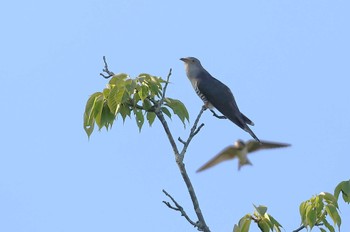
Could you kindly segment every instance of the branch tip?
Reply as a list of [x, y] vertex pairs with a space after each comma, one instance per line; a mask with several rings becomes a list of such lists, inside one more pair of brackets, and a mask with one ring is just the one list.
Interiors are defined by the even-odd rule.
[[109, 71], [108, 66], [106, 59], [105, 55], [104, 57], [103, 55], [104, 67], [102, 71], [108, 74], [106, 75], [102, 73], [99, 74], [106, 79], [110, 78], [110, 77], [114, 76], [114, 73], [111, 71]]

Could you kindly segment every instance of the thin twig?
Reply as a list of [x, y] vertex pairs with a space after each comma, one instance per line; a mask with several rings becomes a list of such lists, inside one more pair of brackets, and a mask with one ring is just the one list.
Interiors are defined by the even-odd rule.
[[[294, 232], [298, 232], [307, 227], [304, 225], [301, 226], [295, 230], [291, 231]], [[322, 223], [316, 223], [315, 226], [321, 226], [324, 224]]]
[[155, 113], [157, 117], [160, 121], [168, 137], [170, 143], [173, 149], [175, 156], [178, 156], [179, 154], [179, 152], [174, 139], [171, 133], [167, 123], [165, 119], [162, 111], [160, 111], [159, 107], [156, 107], [155, 112]]
[[187, 143], [184, 141], [179, 137], [178, 140], [180, 142], [184, 145]]
[[200, 123], [202, 124], [194, 131], [193, 136], [195, 136], [200, 130], [204, 125], [204, 123]]
[[189, 136], [185, 143], [183, 143], [184, 145], [182, 150], [180, 154], [181, 161], [182, 160], [183, 160], [189, 144], [193, 138], [200, 130], [204, 125], [203, 122], [197, 129], [197, 126], [199, 122], [201, 116], [206, 109], [205, 105], [204, 107], [203, 105], [191, 129], [190, 132]]
[[107, 62], [105, 56], [103, 56], [104, 66], [103, 72], [107, 73], [107, 75], [106, 75], [102, 73], [100, 73], [100, 75], [107, 79], [115, 75], [113, 72], [109, 71]]
[[170, 68], [167, 78], [166, 82], [164, 86], [162, 96], [158, 103], [160, 107], [162, 105], [164, 101], [167, 88], [168, 84], [169, 84], [169, 80], [172, 73], [172, 69]]
[[170, 204], [169, 202], [164, 201], [162, 202], [170, 208], [174, 210], [179, 211], [181, 212], [181, 216], [184, 216], [188, 222], [194, 226], [194, 227], [198, 227], [198, 223], [196, 223], [189, 218], [189, 217], [181, 205], [178, 204], [172, 196], [163, 189], [164, 190], [162, 190], [165, 195], [171, 199], [171, 200], [175, 205], [175, 207]]

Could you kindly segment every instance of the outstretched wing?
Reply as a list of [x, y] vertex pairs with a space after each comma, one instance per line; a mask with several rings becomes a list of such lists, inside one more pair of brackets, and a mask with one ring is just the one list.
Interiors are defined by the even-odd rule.
[[268, 149], [279, 148], [286, 147], [290, 146], [290, 144], [284, 143], [275, 142], [265, 141], [260, 141], [260, 143], [254, 140], [249, 140], [247, 143], [247, 149], [249, 153], [250, 153], [263, 149]]
[[216, 165], [217, 164], [222, 162], [228, 160], [235, 158], [237, 155], [238, 150], [232, 146], [229, 146], [214, 157], [198, 169], [197, 172], [199, 172], [209, 168]]

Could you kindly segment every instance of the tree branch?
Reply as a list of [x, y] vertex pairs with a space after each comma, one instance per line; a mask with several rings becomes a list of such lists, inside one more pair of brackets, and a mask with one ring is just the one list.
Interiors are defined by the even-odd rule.
[[[301, 226], [295, 230], [291, 231], [294, 232], [298, 232], [307, 227], [304, 225]], [[324, 224], [322, 223], [316, 223], [315, 226], [321, 226]]]
[[182, 159], [183, 161], [186, 152], [189, 145], [189, 144], [193, 138], [200, 130], [204, 125], [203, 122], [197, 129], [197, 126], [199, 122], [201, 116], [206, 109], [205, 105], [204, 107], [203, 105], [191, 129], [190, 132], [189, 136], [186, 142], [179, 138], [177, 139], [184, 145], [182, 150], [180, 154], [181, 161]]
[[183, 158], [187, 148], [190, 142], [196, 133], [198, 133], [200, 128], [204, 126], [204, 124], [197, 128], [197, 125], [201, 116], [205, 109], [203, 106], [192, 128], [188, 139], [185, 143], [180, 155], [174, 139], [171, 133], [167, 123], [161, 110], [160, 109], [160, 104], [155, 110], [156, 116], [160, 121], [167, 135], [174, 152], [176, 162], [179, 168], [182, 177], [185, 183], [191, 198], [193, 204], [194, 210], [198, 218], [196, 225], [199, 231], [210, 232], [209, 227], [206, 225], [205, 220], [201, 211], [198, 200], [191, 182], [186, 170], [185, 166], [183, 162]]
[[[159, 101], [155, 108], [155, 113], [157, 117], [160, 121], [167, 135], [175, 156], [175, 159], [180, 171], [182, 177], [185, 183], [191, 198], [193, 204], [194, 210], [198, 218], [198, 222], [196, 225], [199, 231], [210, 232], [208, 227], [205, 222], [203, 215], [199, 206], [198, 200], [191, 182], [184, 165], [183, 161], [184, 155], [189, 144], [192, 139], [199, 131], [204, 125], [204, 124], [197, 128], [197, 125], [201, 116], [205, 109], [205, 107], [203, 107], [198, 115], [192, 128], [188, 139], [185, 143], [183, 148], [180, 154], [174, 139], [171, 133], [167, 123], [161, 110], [161, 104], [158, 104], [162, 101]], [[166, 86], [167, 84], [170, 76], [168, 76]]]
[[100, 75], [107, 79], [115, 75], [113, 72], [109, 71], [107, 62], [105, 56], [103, 56], [104, 66], [105, 64], [103, 71], [104, 72], [108, 74], [106, 75], [102, 73], [100, 73]]
[[164, 86], [162, 96], [159, 102], [160, 107], [162, 105], [164, 101], [167, 88], [168, 84], [169, 84], [169, 80], [172, 73], [172, 69], [170, 68], [167, 78], [166, 82]]
[[162, 190], [165, 195], [170, 198], [175, 205], [175, 207], [170, 204], [169, 202], [163, 201], [163, 203], [169, 207], [171, 209], [176, 210], [174, 211], [179, 211], [181, 212], [181, 216], [184, 216], [188, 222], [194, 226], [195, 227], [199, 226], [197, 225], [198, 224], [192, 221], [184, 210], [182, 206], [178, 204], [172, 196], [163, 189], [164, 190]]

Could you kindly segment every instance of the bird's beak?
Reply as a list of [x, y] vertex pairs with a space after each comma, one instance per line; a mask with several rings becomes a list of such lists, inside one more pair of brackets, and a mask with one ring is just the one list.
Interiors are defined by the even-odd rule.
[[180, 58], [180, 60], [186, 63], [188, 60], [187, 58]]

